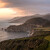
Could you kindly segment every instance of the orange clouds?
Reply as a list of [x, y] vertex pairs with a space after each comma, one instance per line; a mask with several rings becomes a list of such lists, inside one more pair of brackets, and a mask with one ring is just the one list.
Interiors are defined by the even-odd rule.
[[17, 13], [15, 11], [10, 8], [0, 8], [0, 16], [4, 17], [2, 16], [7, 16]]
[[18, 8], [0, 8], [0, 20], [2, 18], [3, 19], [7, 19], [19, 16], [24, 16], [24, 11]]
[[[8, 15], [15, 16], [21, 16], [26, 15], [24, 13], [25, 11], [20, 9], [16, 7], [17, 8], [6, 8], [7, 5], [11, 5], [11, 3], [2, 1], [3, 0], [0, 0], [0, 16], [2, 16], [2, 17], [5, 16], [10, 16]], [[12, 12], [10, 12], [10, 9], [14, 11], [13, 12], [17, 12], [12, 14], [11, 15]], [[4, 10], [5, 10], [5, 11], [4, 12]], [[8, 11], [9, 11], [9, 12], [8, 13]], [[7, 14], [6, 15], [6, 13], [7, 13]], [[4, 15], [2, 15], [2, 14], [3, 14]]]
[[17, 13], [14, 15], [19, 16], [24, 16], [25, 14], [24, 15], [25, 11], [18, 8], [11, 8]]
[[2, 1], [0, 1], [0, 8], [4, 7], [9, 3], [6, 3]]

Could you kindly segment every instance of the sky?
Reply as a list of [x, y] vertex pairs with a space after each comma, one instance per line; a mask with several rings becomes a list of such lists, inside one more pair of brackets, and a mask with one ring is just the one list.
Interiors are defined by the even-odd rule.
[[50, 0], [0, 0], [0, 20], [13, 18], [14, 17], [18, 17], [30, 15], [39, 14], [45, 14], [50, 13]]

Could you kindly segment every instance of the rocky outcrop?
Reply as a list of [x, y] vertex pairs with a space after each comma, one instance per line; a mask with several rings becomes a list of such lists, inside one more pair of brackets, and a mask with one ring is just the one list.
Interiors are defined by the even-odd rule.
[[25, 32], [33, 30], [31, 29], [35, 27], [32, 25], [27, 26], [29, 25], [20, 25], [18, 26], [12, 25], [10, 26], [6, 29], [6, 31], [11, 32]]
[[6, 31], [11, 32], [25, 32], [30, 31], [34, 28], [38, 28], [41, 27], [39, 28], [44, 27], [50, 27], [50, 21], [47, 20], [39, 17], [37, 18], [33, 18], [27, 21], [23, 24], [18, 26], [12, 25], [7, 28]]

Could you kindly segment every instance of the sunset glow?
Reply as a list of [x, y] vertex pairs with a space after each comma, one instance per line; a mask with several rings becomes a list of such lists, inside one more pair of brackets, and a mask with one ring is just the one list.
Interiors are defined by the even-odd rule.
[[17, 16], [21, 16], [25, 14], [22, 13], [25, 12], [17, 8], [0, 8], [0, 18], [3, 19], [7, 19], [12, 18]]
[[6, 14], [10, 15], [15, 13], [17, 13], [12, 10], [13, 9], [7, 8], [0, 8], [0, 15], [8, 15]]
[[5, 3], [2, 1], [0, 1], [0, 8], [5, 6], [9, 3]]
[[0, 8], [0, 18], [5, 18], [3, 17], [8, 18], [12, 16], [12, 15], [18, 13], [16, 12], [10, 8]]
[[20, 16], [26, 16], [38, 14], [45, 14], [50, 13], [50, 0], [0, 0], [0, 19], [5, 19], [3, 18], [7, 19], [9, 18], [20, 17], [18, 16], [22, 17]]

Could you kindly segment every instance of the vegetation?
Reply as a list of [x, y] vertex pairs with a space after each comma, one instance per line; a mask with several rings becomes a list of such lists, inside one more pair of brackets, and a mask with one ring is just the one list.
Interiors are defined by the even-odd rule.
[[[26, 31], [30, 31], [31, 32], [33, 30], [35, 31], [34, 34], [32, 35], [32, 37], [27, 37], [28, 38], [12, 39], [12, 40], [7, 40], [2, 42], [0, 42], [0, 50], [47, 50], [48, 49], [49, 50], [49, 47], [50, 47], [50, 42], [48, 40], [50, 40], [49, 36], [48, 37], [45, 36], [50, 35], [50, 21], [47, 20], [40, 17], [39, 18], [33, 18], [25, 22], [24, 24], [18, 26], [15, 26], [15, 25], [10, 26], [6, 29], [6, 31], [11, 32], [12, 31], [12, 32], [17, 32], [18, 31], [18, 32], [21, 32], [22, 31], [23, 32], [23, 31], [26, 32]], [[49, 45], [48, 45], [49, 44]], [[49, 47], [48, 47], [49, 46]]]
[[50, 35], [50, 31], [38, 31], [34, 32], [33, 36], [45, 36]]
[[50, 35], [48, 36], [46, 36], [45, 39], [49, 41], [49, 44], [47, 50], [50, 50]]
[[0, 50], [46, 50], [48, 45], [48, 41], [41, 38], [42, 39], [40, 39], [36, 37], [26, 37], [28, 38], [24, 38], [16, 39], [8, 40], [1, 42], [0, 43]]
[[35, 17], [37, 18], [33, 18], [31, 19], [26, 21], [25, 24], [29, 24], [28, 25], [30, 24], [37, 25], [44, 27], [49, 27], [50, 25], [50, 21], [46, 19], [44, 19], [40, 17]]
[[42, 17], [45, 19], [50, 20], [50, 14], [47, 14]]
[[34, 28], [34, 30], [45, 31], [50, 31], [50, 27], [42, 27], [38, 28]]
[[50, 35], [49, 35], [44, 38], [49, 41], [50, 41]]

